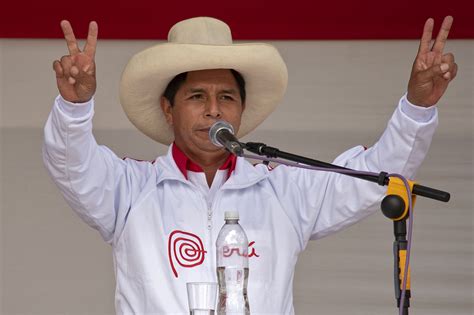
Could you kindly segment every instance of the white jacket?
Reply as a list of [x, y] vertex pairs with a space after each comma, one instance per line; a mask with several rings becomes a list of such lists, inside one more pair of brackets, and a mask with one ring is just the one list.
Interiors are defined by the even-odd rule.
[[[170, 150], [166, 156], [158, 157], [154, 163], [119, 158], [106, 147], [97, 145], [92, 133], [93, 100], [87, 104], [73, 105], [58, 97], [46, 124], [43, 152], [44, 163], [70, 206], [88, 224], [99, 231], [106, 242], [112, 245], [116, 280], [115, 304], [117, 313], [132, 314], [188, 314], [186, 282], [217, 282], [215, 244], [218, 233], [224, 222], [223, 213], [229, 209], [240, 212], [240, 222], [248, 237], [250, 245], [248, 296], [251, 314], [294, 314], [292, 290], [295, 265], [300, 252], [305, 249], [308, 241], [328, 235], [352, 224], [377, 210], [386, 189], [370, 182], [332, 173], [311, 171], [283, 166], [270, 170], [264, 165], [253, 166], [243, 158], [238, 158], [236, 166], [229, 179], [223, 181], [211, 200], [179, 171]], [[355, 147], [341, 154], [333, 163], [359, 170], [396, 172], [412, 178], [427, 153], [437, 122], [436, 108], [426, 110], [412, 107], [403, 97], [380, 140], [371, 148]]]

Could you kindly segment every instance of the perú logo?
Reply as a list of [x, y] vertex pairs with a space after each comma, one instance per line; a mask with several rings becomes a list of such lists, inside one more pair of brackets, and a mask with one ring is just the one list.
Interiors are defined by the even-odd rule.
[[[178, 275], [175, 264], [187, 268], [191, 268], [200, 265], [204, 262], [205, 256], [207, 252], [204, 248], [201, 238], [195, 234], [178, 230], [176, 230], [172, 232], [171, 231], [168, 242], [168, 254], [171, 268], [176, 278], [178, 278]], [[252, 241], [248, 244], [249, 248], [250, 254], [240, 253], [237, 248], [232, 248], [224, 247], [224, 256], [228, 257], [235, 253], [241, 256], [246, 255], [249, 257], [260, 257], [252, 246], [256, 243]]]
[[171, 267], [174, 274], [176, 278], [178, 278], [178, 274], [175, 267], [175, 262], [183, 267], [189, 268], [197, 266], [203, 263], [205, 258], [205, 254], [208, 252], [204, 250], [202, 241], [197, 235], [183, 231], [175, 230], [170, 234], [168, 244], [168, 254]]
[[233, 255], [234, 253], [238, 255], [239, 256], [250, 257], [248, 258], [255, 256], [255, 257], [259, 257], [260, 256], [256, 253], [255, 248], [251, 247], [254, 245], [255, 241], [253, 241], [248, 244], [249, 250], [251, 249], [251, 253], [241, 253], [240, 249], [238, 248], [229, 248], [228, 246], [224, 246], [223, 251], [223, 256], [225, 257], [229, 257]]

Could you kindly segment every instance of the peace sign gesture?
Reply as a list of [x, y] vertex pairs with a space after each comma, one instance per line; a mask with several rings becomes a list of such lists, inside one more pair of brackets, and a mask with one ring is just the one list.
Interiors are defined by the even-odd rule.
[[86, 43], [82, 52], [79, 48], [72, 27], [68, 21], [62, 20], [61, 25], [68, 48], [70, 54], [64, 56], [59, 60], [55, 60], [53, 64], [53, 68], [56, 73], [57, 85], [60, 93], [63, 98], [68, 101], [77, 103], [86, 102], [90, 100], [94, 94], [96, 89], [96, 70], [94, 61], [97, 42], [98, 26], [96, 22], [92, 21], [89, 25], [89, 29]]
[[419, 50], [413, 65], [410, 79], [408, 85], [407, 100], [413, 104], [425, 107], [429, 107], [435, 105], [447, 89], [449, 82], [453, 80], [457, 73], [457, 65], [454, 61], [454, 55], [450, 53], [443, 54], [443, 52], [446, 42], [453, 20], [451, 16], [445, 17], [440, 30], [432, 47], [430, 48], [434, 23], [433, 19], [428, 19], [425, 23], [422, 37], [420, 41]]

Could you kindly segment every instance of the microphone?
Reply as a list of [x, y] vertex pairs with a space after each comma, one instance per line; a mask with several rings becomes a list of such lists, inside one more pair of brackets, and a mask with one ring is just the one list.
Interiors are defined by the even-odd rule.
[[240, 157], [243, 153], [243, 148], [241, 143], [237, 139], [234, 135], [234, 131], [232, 126], [227, 122], [223, 120], [217, 120], [211, 127], [209, 131], [209, 138], [213, 144], [219, 147], [224, 147], [231, 153]]

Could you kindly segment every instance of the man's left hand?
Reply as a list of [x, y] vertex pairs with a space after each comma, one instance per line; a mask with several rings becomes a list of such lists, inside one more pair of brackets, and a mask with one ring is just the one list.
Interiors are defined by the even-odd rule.
[[451, 16], [445, 17], [440, 30], [432, 47], [430, 49], [434, 24], [434, 20], [430, 17], [425, 23], [422, 38], [421, 37], [418, 53], [414, 62], [408, 86], [407, 99], [412, 104], [424, 107], [429, 107], [435, 105], [445, 92], [450, 81], [454, 79], [457, 73], [457, 65], [454, 60], [454, 55], [451, 53], [442, 54], [444, 49], [453, 20]]

